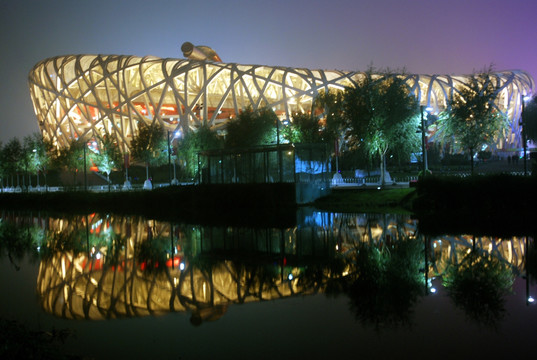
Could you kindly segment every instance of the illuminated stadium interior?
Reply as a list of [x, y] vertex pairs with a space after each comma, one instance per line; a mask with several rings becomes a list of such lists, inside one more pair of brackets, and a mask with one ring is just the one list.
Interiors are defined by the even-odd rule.
[[[254, 110], [265, 107], [271, 107], [281, 120], [290, 120], [294, 112], [311, 112], [313, 100], [321, 90], [339, 89], [356, 84], [365, 74], [364, 72], [315, 70], [274, 66], [248, 65], [221, 62], [214, 50], [201, 46], [189, 48], [185, 42], [182, 48], [186, 59], [178, 59], [121, 55], [70, 55], [48, 58], [36, 64], [29, 74], [30, 92], [41, 133], [59, 147], [65, 147], [75, 139], [90, 139], [107, 134], [115, 138], [123, 152], [129, 151], [130, 142], [142, 123], [149, 124], [158, 123], [168, 131], [188, 132], [204, 124], [221, 131], [243, 109], [250, 107]], [[522, 147], [519, 124], [522, 96], [533, 93], [535, 85], [530, 75], [523, 71], [500, 71], [492, 74], [500, 88], [495, 106], [509, 118], [510, 127], [495, 147], [504, 149]], [[432, 108], [434, 112], [443, 111], [453, 92], [465, 85], [470, 76], [428, 75], [409, 75], [402, 75], [411, 93], [415, 95], [421, 104]]]

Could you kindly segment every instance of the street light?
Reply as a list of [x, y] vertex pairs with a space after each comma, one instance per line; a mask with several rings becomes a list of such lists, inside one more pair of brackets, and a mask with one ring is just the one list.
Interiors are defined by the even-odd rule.
[[422, 105], [420, 107], [421, 124], [422, 136], [422, 142], [423, 172], [423, 176], [425, 176], [428, 169], [427, 149], [426, 146], [426, 131], [425, 120], [423, 114], [424, 111], [427, 111], [427, 115], [431, 110], [432, 112], [432, 108], [428, 106], [426, 107]]
[[180, 131], [175, 131], [172, 140], [170, 140], [170, 132], [168, 129], [167, 134], [168, 155], [169, 175], [169, 182], [170, 186], [172, 185], [176, 185], [178, 184], [178, 180], [176, 178], [176, 174], [175, 161], [174, 159], [173, 168], [173, 179], [172, 181], [171, 172], [171, 141], [172, 141], [180, 136]]
[[525, 177], [527, 174], [527, 161], [526, 157], [527, 153], [527, 143], [525, 129], [525, 121], [524, 117], [525, 107], [525, 102], [530, 99], [530, 97], [523, 94], [521, 94], [521, 103], [522, 105], [521, 120], [519, 124], [522, 128], [523, 153], [524, 175]]
[[[40, 191], [39, 176], [39, 168], [37, 168], [36, 175], [37, 180], [37, 184], [36, 187], [37, 191]], [[38, 158], [37, 149], [34, 148], [32, 151], [34, 155], [34, 160], [37, 165], [38, 162]], [[37, 166], [39, 166], [38, 164]]]

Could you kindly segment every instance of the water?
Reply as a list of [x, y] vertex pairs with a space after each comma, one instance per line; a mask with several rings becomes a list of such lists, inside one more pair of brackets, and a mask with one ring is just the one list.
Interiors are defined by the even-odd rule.
[[[504, 239], [463, 235], [426, 238], [420, 236], [416, 221], [404, 216], [356, 214], [338, 214], [308, 211], [299, 215], [296, 227], [283, 229], [217, 228], [98, 214], [61, 218], [2, 213], [0, 230], [0, 319], [16, 320], [30, 331], [64, 331], [65, 343], [56, 342], [61, 352], [91, 359], [146, 358], [186, 359], [303, 358], [355, 358], [376, 359], [431, 356], [436, 358], [473, 357], [497, 359], [530, 354], [532, 341], [537, 333], [537, 306], [527, 303], [528, 295], [537, 295], [537, 287], [526, 276], [526, 264], [534, 255], [533, 239], [522, 237]], [[458, 297], [442, 284], [450, 268], [460, 275], [465, 262], [489, 264], [485, 278], [498, 280], [486, 291], [479, 291], [475, 282]], [[509, 282], [509, 292], [501, 291], [505, 282]], [[464, 289], [465, 278], [457, 283]]]

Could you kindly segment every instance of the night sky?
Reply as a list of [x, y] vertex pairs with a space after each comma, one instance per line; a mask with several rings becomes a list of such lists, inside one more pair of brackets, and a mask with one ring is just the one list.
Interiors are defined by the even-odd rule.
[[145, 0], [0, 0], [0, 141], [4, 143], [13, 137], [21, 138], [39, 130], [27, 86], [27, 74], [39, 60], [58, 55], [79, 54], [114, 54], [182, 58], [180, 47], [184, 41], [213, 47], [224, 62], [302, 67], [313, 69], [365, 70], [371, 65], [377, 68], [404, 69], [409, 73], [432, 74], [468, 74], [493, 65], [495, 70], [525, 70], [537, 80], [537, 0], [326, 0], [217, 1]]

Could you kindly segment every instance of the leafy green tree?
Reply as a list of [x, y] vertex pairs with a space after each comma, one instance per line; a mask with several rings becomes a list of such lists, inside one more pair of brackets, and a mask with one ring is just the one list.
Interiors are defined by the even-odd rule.
[[439, 122], [440, 137], [454, 139], [456, 145], [470, 156], [472, 175], [474, 172], [474, 155], [485, 145], [492, 144], [496, 137], [500, 135], [502, 131], [507, 125], [506, 118], [494, 105], [498, 90], [499, 90], [490, 73], [474, 74], [470, 79], [467, 86], [459, 87], [454, 93], [449, 105], [449, 109], [445, 115], [440, 117]]
[[283, 138], [289, 142], [294, 143], [332, 143], [336, 137], [335, 132], [329, 132], [324, 125], [326, 123], [326, 119], [319, 119], [309, 114], [301, 113], [297, 113], [292, 116], [292, 122], [288, 125], [283, 127], [281, 133]]
[[[157, 124], [150, 125], [152, 126], [141, 125], [137, 134], [131, 142], [131, 154], [135, 160], [145, 163], [146, 167], [146, 181], [144, 184], [144, 188], [152, 189], [152, 184], [149, 178], [149, 165], [155, 165], [153, 166], [164, 164], [167, 160], [167, 139], [163, 128]], [[140, 124], [144, 124], [141, 121]]]
[[378, 156], [381, 161], [381, 183], [385, 184], [386, 156], [391, 152], [405, 153], [408, 155], [419, 148], [419, 136], [416, 132], [419, 107], [415, 98], [410, 93], [403, 79], [397, 75], [385, 74], [378, 78], [374, 79], [371, 73], [367, 73], [356, 86], [346, 88], [344, 96], [344, 114], [348, 130], [346, 136], [350, 148], [356, 148], [363, 147], [370, 157]]
[[[43, 139], [40, 134], [33, 134], [33, 148], [32, 150], [33, 156], [32, 160], [33, 164], [33, 168], [36, 169], [38, 176], [41, 172], [44, 177], [44, 183], [46, 189], [47, 187], [47, 173], [49, 169], [52, 165], [52, 160], [55, 153], [55, 149], [51, 141]], [[39, 177], [37, 184], [39, 187]]]
[[6, 177], [11, 177], [11, 186], [14, 187], [14, 176], [18, 177], [17, 178], [17, 188], [20, 186], [19, 181], [19, 176], [22, 169], [23, 160], [23, 148], [21, 143], [18, 138], [12, 138], [2, 149], [2, 155], [4, 166], [3, 166]]
[[225, 148], [244, 148], [269, 144], [274, 143], [276, 129], [278, 118], [272, 109], [263, 108], [254, 112], [250, 107], [240, 112], [235, 120], [229, 122], [227, 126], [227, 133], [225, 143]]
[[86, 143], [82, 140], [72, 140], [69, 145], [69, 147], [66, 147], [59, 150], [54, 161], [60, 168], [69, 172], [72, 172], [73, 176], [73, 186], [77, 185], [76, 184], [76, 176], [78, 172], [84, 170], [85, 163], [84, 154]]
[[117, 144], [110, 135], [106, 135], [99, 140], [98, 148], [92, 153], [91, 158], [99, 170], [99, 172], [103, 173], [107, 176], [108, 190], [110, 191], [111, 182], [110, 181], [110, 173], [119, 166], [121, 166], [122, 157]]
[[[24, 138], [23, 155], [23, 160], [26, 168], [25, 170], [31, 173], [35, 173], [37, 177], [37, 182], [36, 184], [39, 188], [39, 172], [43, 173], [45, 180], [45, 188], [47, 185], [47, 180], [46, 176], [47, 170], [51, 163], [51, 159], [53, 154], [53, 147], [50, 141], [45, 141], [39, 133], [35, 133]], [[31, 179], [29, 174], [29, 187], [31, 184]]]
[[341, 136], [344, 123], [344, 92], [339, 90], [329, 89], [328, 91], [322, 90], [320, 91], [318, 96], [314, 100], [314, 108], [320, 109], [324, 114], [319, 121], [319, 134], [321, 138], [321, 142], [323, 142], [331, 144]]
[[213, 149], [218, 149], [222, 147], [222, 142], [215, 131], [211, 129], [208, 125], [203, 125], [195, 131], [190, 131], [185, 134], [184, 138], [177, 143], [178, 155], [182, 162], [187, 174], [191, 177], [195, 177], [198, 172], [198, 163], [197, 154], [201, 151]]

